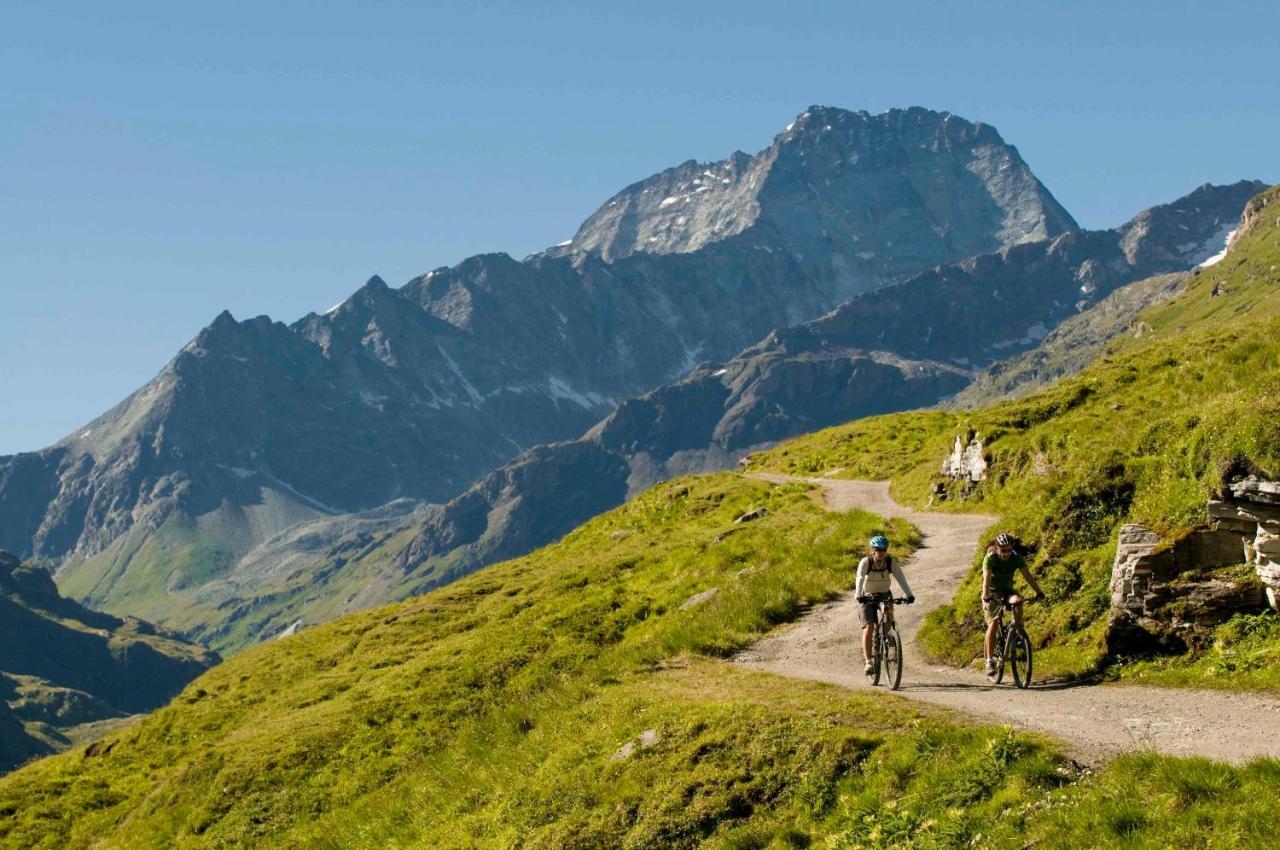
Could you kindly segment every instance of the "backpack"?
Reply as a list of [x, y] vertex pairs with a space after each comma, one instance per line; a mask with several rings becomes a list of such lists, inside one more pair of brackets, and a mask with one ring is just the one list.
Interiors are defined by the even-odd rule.
[[883, 569], [876, 568], [874, 560], [869, 556], [863, 556], [863, 561], [867, 562], [867, 570], [878, 572], [891, 572], [894, 562], [894, 557], [891, 555], [887, 555], [885, 560]]

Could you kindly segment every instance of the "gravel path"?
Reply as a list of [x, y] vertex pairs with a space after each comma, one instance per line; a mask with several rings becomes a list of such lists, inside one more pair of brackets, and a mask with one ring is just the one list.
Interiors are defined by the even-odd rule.
[[[924, 543], [904, 568], [917, 600], [914, 606], [899, 606], [896, 612], [906, 651], [901, 696], [962, 710], [980, 718], [1053, 735], [1067, 742], [1073, 758], [1094, 765], [1122, 752], [1150, 749], [1173, 755], [1200, 755], [1239, 764], [1260, 756], [1280, 757], [1280, 701], [1250, 694], [1116, 685], [1033, 684], [1027, 692], [1014, 688], [1007, 673], [1004, 685], [992, 686], [977, 666], [967, 669], [933, 665], [924, 659], [914, 638], [922, 618], [930, 610], [950, 600], [975, 553], [982, 533], [997, 519], [991, 516], [930, 513], [906, 509], [890, 498], [887, 483], [757, 476], [772, 481], [803, 480], [823, 487], [829, 510], [860, 508], [882, 516], [906, 518], [923, 532]], [[870, 687], [862, 673], [856, 603], [851, 594], [814, 609], [803, 618], [741, 652], [734, 661], [755, 669], [859, 689]], [[1034, 608], [1028, 621], [1034, 631]]]

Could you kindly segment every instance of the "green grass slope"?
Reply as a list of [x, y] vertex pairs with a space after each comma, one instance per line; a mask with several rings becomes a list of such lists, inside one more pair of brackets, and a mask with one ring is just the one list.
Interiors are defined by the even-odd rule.
[[[241, 653], [193, 682], [171, 706], [88, 747], [40, 761], [0, 780], [0, 846], [55, 848], [291, 847], [296, 848], [577, 847], [959, 847], [1160, 846], [1193, 838], [1199, 846], [1264, 846], [1280, 826], [1280, 808], [1263, 803], [1280, 789], [1280, 765], [1263, 760], [1240, 770], [1191, 759], [1129, 758], [1094, 776], [1078, 770], [1041, 739], [965, 722], [947, 712], [881, 694], [864, 694], [742, 670], [721, 657], [852, 581], [854, 558], [868, 534], [883, 527], [908, 551], [912, 530], [861, 513], [827, 514], [805, 489], [718, 475], [664, 484], [530, 556], [486, 569], [427, 596], [348, 617]], [[761, 506], [768, 515], [739, 525], [733, 519]], [[1148, 795], [1141, 803], [1117, 790], [1137, 787]], [[719, 591], [699, 604], [689, 601], [713, 587]]]
[[[202, 676], [174, 704], [94, 749], [37, 763], [0, 787], [0, 835], [12, 844], [84, 845], [105, 834], [121, 835], [120, 846], [167, 846], [187, 836], [200, 841], [250, 842], [289, 835], [324, 812], [351, 805], [456, 744], [463, 731], [488, 721], [520, 725], [559, 700], [575, 703], [603, 683], [684, 652], [723, 655], [808, 604], [851, 584], [854, 552], [881, 522], [867, 515], [824, 513], [802, 490], [724, 477], [667, 484], [527, 558], [509, 562], [410, 603], [365, 612], [244, 653]], [[770, 511], [764, 518], [735, 526], [732, 519], [757, 506]], [[706, 603], [681, 608], [689, 597], [715, 586], [719, 592]], [[910, 540], [906, 527], [893, 526], [895, 539]]]
[[[1034, 565], [1049, 599], [1032, 613], [1034, 637], [1041, 646], [1037, 666], [1047, 674], [1075, 675], [1096, 672], [1108, 662], [1102, 642], [1116, 529], [1123, 522], [1140, 521], [1170, 535], [1205, 519], [1205, 500], [1219, 492], [1226, 477], [1245, 472], [1280, 477], [1280, 246], [1279, 187], [1251, 201], [1242, 235], [1222, 262], [1199, 272], [1179, 295], [1142, 313], [1139, 333], [1114, 340], [1102, 357], [1081, 374], [1025, 399], [967, 412], [913, 412], [862, 420], [802, 438], [750, 460], [752, 468], [807, 474], [833, 472], [842, 477], [891, 478], [894, 495], [905, 503], [924, 504], [956, 434], [980, 433], [990, 460], [989, 477], [967, 496], [942, 502], [939, 509], [997, 511], [1005, 516], [1004, 525], [1038, 547]], [[951, 604], [930, 617], [921, 637], [933, 653], [954, 663], [966, 663], [980, 652], [979, 573], [976, 563]], [[1239, 622], [1219, 630], [1217, 651], [1231, 652], [1231, 642], [1266, 627]], [[1239, 685], [1280, 690], [1280, 667], [1237, 679]], [[1229, 664], [1203, 679], [1234, 679]], [[1161, 669], [1200, 662], [1197, 655]], [[1266, 646], [1249, 649], [1274, 658]], [[1138, 669], [1159, 679], [1149, 665]]]

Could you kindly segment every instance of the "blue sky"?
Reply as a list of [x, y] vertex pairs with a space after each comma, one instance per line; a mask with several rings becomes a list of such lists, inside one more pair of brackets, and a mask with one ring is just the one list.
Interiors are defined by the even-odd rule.
[[44, 447], [138, 388], [224, 307], [240, 318], [262, 314], [286, 321], [330, 307], [376, 272], [393, 284], [475, 253], [502, 250], [519, 257], [569, 237], [581, 220], [612, 192], [669, 164], [761, 149], [797, 114], [813, 102], [872, 111], [919, 104], [994, 124], [1082, 225], [1105, 228], [1207, 181], [1279, 180], [1280, 98], [1271, 68], [1280, 15], [1273, 3], [1094, 2], [494, 3], [31, 3], [0, 0], [0, 404], [0, 454]]

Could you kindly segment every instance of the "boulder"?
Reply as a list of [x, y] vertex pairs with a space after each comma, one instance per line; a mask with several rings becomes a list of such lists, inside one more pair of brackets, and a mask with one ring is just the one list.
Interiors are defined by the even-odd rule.
[[1209, 500], [1208, 514], [1215, 528], [1231, 531], [1242, 536], [1244, 543], [1245, 561], [1253, 565], [1259, 580], [1263, 585], [1267, 604], [1273, 609], [1280, 607], [1280, 482], [1266, 480], [1252, 476], [1229, 483], [1227, 487], [1229, 495], [1219, 500]]
[[1238, 613], [1255, 613], [1265, 606], [1264, 586], [1255, 579], [1204, 575], [1205, 572], [1245, 563], [1245, 550], [1238, 530], [1201, 526], [1174, 540], [1166, 540], [1139, 524], [1127, 524], [1120, 529], [1111, 582], [1111, 602], [1106, 639], [1109, 652], [1116, 655], [1146, 654], [1153, 652], [1181, 652], [1205, 639], [1210, 629]]
[[687, 610], [710, 601], [718, 596], [719, 592], [719, 587], [712, 587], [690, 597], [679, 606], [679, 610]]

